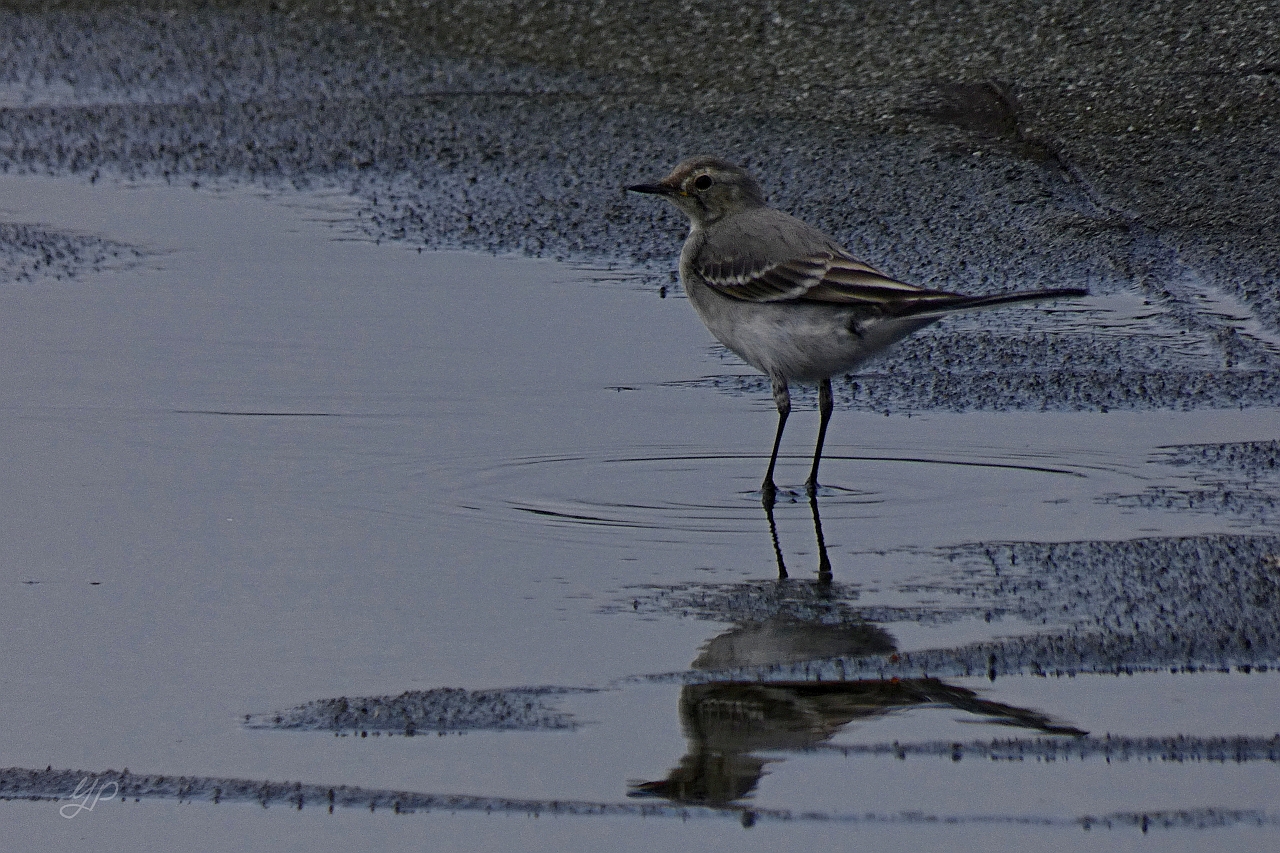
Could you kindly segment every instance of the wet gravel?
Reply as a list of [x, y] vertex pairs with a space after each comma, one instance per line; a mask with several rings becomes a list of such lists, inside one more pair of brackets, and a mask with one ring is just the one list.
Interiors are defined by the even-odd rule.
[[568, 730], [578, 727], [573, 717], [549, 704], [549, 697], [566, 691], [555, 689], [521, 689], [472, 691], [456, 688], [441, 688], [427, 691], [409, 691], [395, 696], [338, 698], [312, 701], [283, 712], [245, 716], [245, 724], [248, 728], [317, 731], [331, 731], [340, 735], [396, 734], [410, 736], [427, 732]]
[[[471, 1], [423, 10], [385, 1], [379, 10], [424, 44], [448, 44], [460, 52], [606, 73], [632, 97], [721, 123], [785, 116], [806, 125], [790, 142], [811, 161], [808, 173], [818, 185], [829, 180], [834, 141], [866, 136], [891, 153], [894, 139], [922, 140], [937, 149], [996, 156], [979, 195], [949, 194], [941, 206], [936, 198], [898, 198], [903, 212], [937, 211], [919, 229], [895, 220], [895, 232], [908, 244], [924, 236], [947, 246], [946, 214], [955, 211], [973, 226], [970, 256], [979, 264], [998, 256], [983, 238], [992, 192], [1019, 184], [998, 172], [1021, 160], [1072, 177], [1077, 193], [1065, 207], [1084, 207], [1095, 228], [1120, 227], [1126, 237], [1177, 254], [1181, 266], [1248, 300], [1261, 314], [1276, 317], [1277, 211], [1274, 201], [1280, 158], [1274, 130], [1280, 118], [1280, 18], [1269, 3], [1163, 3], [1136, 9], [1075, 4], [1067, 0], [1030, 4], [1012, 0], [962, 8], [948, 4], [830, 5], [786, 1], [730, 10], [710, 2], [666, 0], [604, 13], [568, 0], [523, 3]], [[947, 176], [935, 157], [920, 163], [939, 180], [918, 182], [944, 186]], [[1139, 244], [1133, 273], [1141, 280], [1144, 248]], [[874, 157], [861, 170], [879, 171]], [[908, 178], [909, 194], [923, 189]], [[1045, 194], [1040, 204], [1062, 205]]]
[[27, 283], [46, 280], [67, 280], [108, 269], [125, 269], [140, 263], [151, 253], [145, 249], [91, 235], [68, 234], [37, 225], [13, 223], [0, 223], [0, 283]]
[[1187, 511], [1252, 524], [1266, 525], [1276, 521], [1280, 503], [1280, 441], [1176, 446], [1157, 454], [1152, 463], [1168, 465], [1183, 472], [1184, 485], [1152, 485], [1139, 494], [1105, 496], [1105, 501], [1120, 506], [1171, 511]]
[[[859, 607], [856, 589], [820, 583], [684, 584], [633, 591], [611, 608], [741, 624], [759, 623], [783, 615], [820, 624], [892, 624], [903, 620], [928, 625], [973, 618], [991, 622], [1015, 617], [1023, 627], [1019, 636], [945, 648], [847, 656], [834, 653], [823, 659], [731, 669], [712, 677], [765, 679], [960, 676], [1072, 676], [1082, 673], [1268, 671], [1280, 662], [1280, 540], [1275, 536], [1205, 536], [1063, 543], [983, 543], [958, 546], [944, 553], [955, 565], [948, 575], [920, 587], [948, 599], [927, 607]], [[708, 676], [692, 672], [656, 677], [699, 681]]]
[[[1000, 6], [949, 18], [938, 9], [823, 9], [788, 3], [740, 14], [697, 2], [589, 12], [573, 4], [460, 3], [444, 8], [383, 4], [346, 12], [320, 4], [135, 4], [127, 13], [72, 2], [49, 8], [10, 3], [0, 23], [13, 36], [0, 47], [0, 169], [201, 183], [243, 180], [275, 187], [341, 187], [362, 198], [358, 226], [376, 239], [643, 266], [652, 284], [670, 286], [685, 225], [677, 213], [622, 193], [621, 185], [660, 174], [691, 151], [716, 151], [760, 173], [773, 203], [821, 225], [888, 272], [919, 283], [973, 292], [1068, 284], [1147, 303], [1139, 320], [1123, 318], [1121, 335], [1102, 334], [1117, 318], [1095, 310], [1072, 323], [1032, 324], [1028, 311], [983, 315], [980, 328], [937, 326], [887, 357], [877, 372], [843, 384], [840, 405], [874, 409], [1070, 409], [1227, 407], [1275, 404], [1280, 307], [1274, 201], [1277, 62], [1273, 19], [1243, 4], [1204, 15], [1171, 6], [1139, 19], [1075, 8]], [[669, 36], [668, 21], [685, 22], [700, 48], [692, 63]], [[1244, 306], [1253, 332], [1204, 304], [1204, 294]], [[760, 382], [711, 379], [737, 392], [760, 393]]]
[[814, 748], [849, 755], [891, 755], [902, 760], [912, 757], [948, 757], [953, 760], [970, 759], [1005, 761], [1101, 760], [1106, 762], [1153, 761], [1172, 763], [1216, 762], [1220, 763], [1280, 762], [1280, 735], [1269, 737], [1229, 737], [1203, 738], [1187, 736], [1138, 738], [1108, 735], [1101, 737], [1041, 738], [1018, 738], [963, 742], [930, 742], [856, 745], [823, 744]]
[[1003, 613], [1012, 613], [1029, 622], [1069, 624], [1072, 630], [1017, 644], [1026, 648], [1005, 649], [993, 643], [988, 658], [989, 672], [1071, 673], [1075, 671], [1132, 671], [1168, 668], [1173, 671], [1234, 668], [1263, 670], [1280, 659], [1280, 576], [1275, 569], [1280, 543], [1274, 536], [1204, 536], [1054, 544], [1026, 543], [966, 546], [953, 552], [959, 558], [989, 564], [972, 579]]
[[0, 800], [49, 800], [65, 802], [61, 808], [77, 809], [88, 804], [79, 790], [111, 791], [109, 801], [174, 800], [180, 802], [255, 803], [265, 808], [316, 809], [357, 808], [397, 815], [438, 812], [473, 812], [558, 816], [623, 816], [688, 819], [734, 819], [748, 826], [761, 821], [912, 825], [1001, 825], [1095, 829], [1198, 829], [1238, 825], [1275, 826], [1280, 820], [1264, 811], [1251, 809], [1207, 808], [1121, 812], [1062, 818], [1040, 816], [985, 814], [936, 814], [919, 811], [838, 813], [738, 806], [719, 807], [596, 802], [575, 800], [540, 800], [422, 792], [222, 777], [148, 775], [119, 771], [60, 770], [50, 767], [43, 770], [22, 768], [0, 769]]
[[[1005, 340], [999, 349], [975, 348], [973, 362], [956, 361], [944, 372], [920, 373], [912, 354], [930, 349], [935, 340], [954, 352], [957, 338], [941, 335], [907, 342], [896, 356], [885, 358], [866, 371], [833, 380], [834, 398], [841, 407], [889, 414], [926, 410], [975, 411], [979, 410], [1094, 411], [1165, 409], [1183, 411], [1212, 408], [1228, 409], [1246, 405], [1271, 406], [1280, 396], [1280, 374], [1273, 369], [1244, 370], [1218, 369], [1153, 369], [1062, 367], [1050, 370], [1026, 369], [992, 369], [981, 363], [993, 357], [1005, 358], [1020, 349], [1019, 342]], [[769, 380], [751, 375], [726, 375], [674, 383], [688, 387], [711, 387], [733, 394], [768, 394]], [[814, 394], [796, 395], [807, 402]]]
[[[625, 589], [616, 601], [603, 605], [600, 612], [623, 615], [631, 613], [641, 616], [664, 615], [752, 626], [786, 619], [802, 625], [839, 627], [862, 632], [872, 632], [876, 625], [904, 621], [926, 624], [945, 624], [984, 613], [982, 606], [958, 607], [951, 603], [934, 606], [869, 606], [857, 604], [861, 591], [858, 585], [783, 579], [724, 584], [691, 582], [667, 585], [642, 585]], [[886, 648], [877, 650], [887, 654], [895, 650], [890, 637]]]

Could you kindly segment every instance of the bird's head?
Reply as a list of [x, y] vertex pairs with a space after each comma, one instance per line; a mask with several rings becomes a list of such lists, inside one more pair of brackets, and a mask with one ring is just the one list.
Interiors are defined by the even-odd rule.
[[666, 177], [655, 183], [633, 185], [625, 188], [629, 191], [659, 195], [669, 200], [687, 214], [696, 226], [702, 226], [736, 213], [765, 205], [765, 199], [759, 185], [745, 170], [722, 159], [712, 156], [696, 156], [683, 161]]

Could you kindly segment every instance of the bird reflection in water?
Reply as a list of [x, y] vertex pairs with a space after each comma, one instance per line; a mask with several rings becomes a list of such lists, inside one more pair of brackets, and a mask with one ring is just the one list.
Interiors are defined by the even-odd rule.
[[[1056, 723], [1044, 713], [983, 699], [974, 691], [928, 677], [831, 681], [715, 681], [685, 685], [680, 694], [679, 711], [688, 752], [663, 780], [632, 783], [628, 796], [662, 798], [681, 804], [717, 806], [730, 804], [751, 794], [765, 773], [765, 764], [782, 759], [761, 757], [761, 753], [804, 751], [828, 740], [847, 724], [911, 708], [942, 705], [982, 717], [985, 721], [1059, 735], [1080, 736], [1086, 732]], [[740, 668], [764, 668], [832, 658], [893, 654], [897, 648], [891, 635], [877, 624], [846, 620], [839, 624], [805, 620], [791, 612], [739, 625], [709, 641], [693, 664], [695, 671], [718, 672]], [[779, 586], [794, 587], [792, 592], [780, 591], [783, 598], [820, 596], [831, 593], [831, 572], [815, 503], [811, 500], [819, 551], [819, 572], [816, 581], [788, 579], [770, 508], [766, 507], [780, 572]]]

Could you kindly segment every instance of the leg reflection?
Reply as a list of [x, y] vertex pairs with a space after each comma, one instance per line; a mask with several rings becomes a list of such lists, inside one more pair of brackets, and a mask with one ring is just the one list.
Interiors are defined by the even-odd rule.
[[[816, 496], [810, 495], [808, 500], [813, 520], [818, 553], [818, 581], [829, 584], [832, 579], [832, 568], [827, 550]], [[778, 578], [784, 579], [789, 577], [777, 529], [774, 506], [770, 500], [763, 503], [778, 569]]]
[[779, 540], [774, 513], [774, 506], [772, 501], [765, 501], [764, 506], [769, 528], [773, 547], [778, 568], [778, 575], [781, 580], [789, 577]]
[[825, 543], [816, 495], [810, 494], [809, 502], [813, 518], [816, 538], [819, 554], [818, 580], [828, 584], [832, 581], [832, 570]]

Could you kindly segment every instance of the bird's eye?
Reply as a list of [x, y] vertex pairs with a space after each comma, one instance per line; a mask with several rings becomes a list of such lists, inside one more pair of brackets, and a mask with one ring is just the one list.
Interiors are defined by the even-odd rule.
[[697, 177], [694, 181], [694, 187], [700, 191], [704, 191], [708, 189], [712, 186], [713, 181], [710, 175], [704, 174]]

